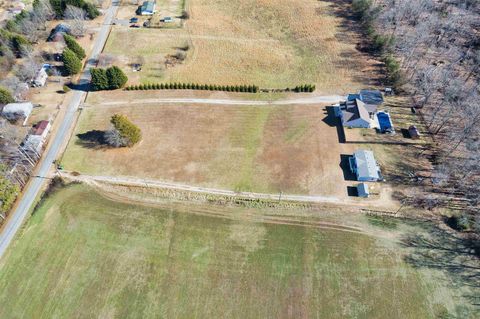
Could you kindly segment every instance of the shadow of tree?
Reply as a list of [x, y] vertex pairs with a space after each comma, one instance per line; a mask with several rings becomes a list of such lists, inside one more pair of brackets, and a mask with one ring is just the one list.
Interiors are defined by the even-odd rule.
[[405, 261], [414, 267], [438, 270], [446, 274], [456, 288], [468, 288], [464, 296], [479, 313], [480, 310], [480, 241], [473, 236], [464, 238], [454, 235], [447, 231], [436, 226], [430, 226], [428, 234], [418, 234], [420, 233], [409, 234], [402, 238], [401, 242], [404, 247], [410, 248], [410, 253], [404, 257]]
[[81, 133], [77, 134], [78, 139], [77, 144], [78, 144], [86, 148], [103, 148], [108, 147], [108, 145], [105, 139], [105, 131], [97, 130], [92, 130], [84, 133]]

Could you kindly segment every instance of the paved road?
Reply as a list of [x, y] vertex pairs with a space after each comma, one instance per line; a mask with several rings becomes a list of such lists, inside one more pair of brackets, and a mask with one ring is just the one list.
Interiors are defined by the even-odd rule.
[[[23, 195], [14, 211], [10, 215], [0, 235], [0, 258], [3, 256], [7, 248], [14, 238], [16, 233], [20, 228], [35, 200], [39, 194], [46, 180], [45, 178], [52, 166], [52, 162], [56, 159], [62, 146], [69, 136], [69, 131], [75, 120], [75, 114], [80, 104], [85, 98], [87, 92], [81, 91], [74, 91], [65, 115], [57, 133], [51, 137], [50, 146], [38, 168], [36, 177], [32, 178], [30, 183], [24, 191]], [[90, 80], [90, 74], [89, 69], [94, 66], [96, 60], [103, 49], [109, 34], [112, 20], [116, 14], [118, 7], [118, 2], [114, 1], [110, 7], [105, 13], [104, 23], [97, 35], [91, 55], [81, 76], [79, 84], [85, 86]]]
[[333, 104], [338, 103], [346, 98], [345, 96], [334, 95], [326, 96], [316, 96], [300, 98], [265, 101], [267, 100], [250, 100], [228, 99], [191, 98], [147, 98], [143, 99], [136, 94], [135, 99], [129, 100], [123, 100], [98, 103], [98, 105], [107, 106], [112, 106], [129, 104], [149, 104], [172, 103], [188, 104], [231, 105], [259, 106], [274, 105], [287, 105], [310, 104]]

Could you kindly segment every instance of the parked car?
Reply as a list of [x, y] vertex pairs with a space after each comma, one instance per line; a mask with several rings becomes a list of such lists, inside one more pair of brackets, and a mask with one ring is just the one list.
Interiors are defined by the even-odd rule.
[[175, 20], [171, 17], [164, 17], [162, 21], [165, 23], [171, 23]]
[[138, 18], [134, 17], [133, 16], [130, 20], [130, 23], [137, 23], [138, 22]]
[[137, 24], [133, 24], [129, 26], [132, 28], [139, 28], [141, 27]]

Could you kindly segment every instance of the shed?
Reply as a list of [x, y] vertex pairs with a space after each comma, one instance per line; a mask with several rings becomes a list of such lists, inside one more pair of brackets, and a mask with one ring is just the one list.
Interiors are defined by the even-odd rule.
[[366, 150], [357, 150], [349, 160], [350, 168], [352, 172], [356, 175], [358, 181], [377, 181], [381, 179], [380, 173], [380, 169], [375, 159], [372, 151]]
[[156, 4], [155, 1], [144, 1], [142, 5], [140, 11], [141, 15], [152, 15], [154, 14], [156, 10], [155, 9]]
[[366, 198], [369, 197], [369, 188], [367, 184], [365, 183], [361, 183], [357, 185], [357, 191], [358, 197]]
[[413, 126], [410, 126], [408, 130], [410, 137], [410, 138], [414, 139], [418, 139], [420, 138], [420, 134], [416, 126], [415, 125], [411, 125]]
[[23, 119], [23, 124], [24, 126], [33, 109], [33, 104], [29, 102], [25, 102], [23, 103], [10, 103], [4, 106], [3, 110], [2, 111], [2, 116], [11, 121], [15, 121], [19, 119]]

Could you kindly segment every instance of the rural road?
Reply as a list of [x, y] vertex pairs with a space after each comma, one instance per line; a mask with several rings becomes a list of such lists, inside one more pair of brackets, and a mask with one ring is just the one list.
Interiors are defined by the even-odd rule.
[[129, 104], [151, 104], [168, 103], [191, 104], [228, 105], [262, 106], [271, 105], [287, 105], [310, 104], [326, 104], [324, 103], [333, 104], [345, 100], [345, 96], [336, 95], [324, 96], [316, 96], [292, 99], [274, 100], [270, 101], [262, 100], [250, 100], [228, 99], [189, 98], [149, 98], [143, 99], [136, 95], [135, 99], [129, 100], [114, 101], [97, 103], [96, 105], [107, 106], [112, 106]]
[[[31, 178], [31, 180], [24, 192], [16, 207], [9, 216], [0, 235], [0, 258], [4, 255], [7, 248], [14, 238], [16, 233], [20, 228], [35, 200], [40, 193], [45, 182], [53, 161], [57, 158], [61, 147], [68, 138], [70, 128], [74, 123], [75, 115], [80, 104], [85, 98], [87, 92], [83, 91], [74, 91], [70, 103], [68, 104], [66, 113], [60, 126], [57, 133], [51, 137], [50, 145], [38, 167], [36, 176]], [[104, 22], [99, 31], [91, 54], [80, 77], [79, 84], [84, 85], [90, 82], [90, 68], [94, 67], [97, 59], [103, 49], [109, 34], [112, 20], [118, 9], [118, 2], [114, 0], [109, 8], [105, 12]]]

